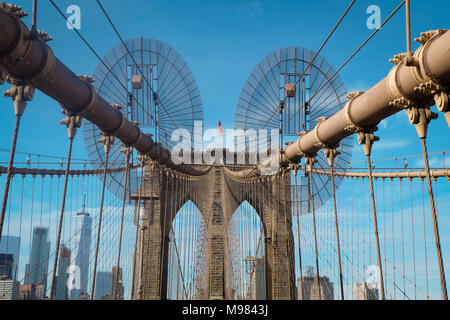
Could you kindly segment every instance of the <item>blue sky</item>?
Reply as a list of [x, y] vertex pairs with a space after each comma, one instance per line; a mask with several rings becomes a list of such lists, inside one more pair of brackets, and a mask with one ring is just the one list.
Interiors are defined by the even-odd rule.
[[[235, 108], [243, 85], [254, 68], [267, 55], [280, 47], [297, 46], [317, 50], [351, 1], [301, 1], [223, 0], [159, 1], [137, 0], [123, 1], [103, 0], [102, 2], [124, 39], [138, 37], [151, 37], [165, 42], [174, 48], [188, 64], [197, 82], [203, 101], [205, 128], [215, 128], [219, 119], [225, 129], [233, 128]], [[401, 10], [365, 47], [339, 74], [348, 91], [367, 90], [387, 75], [392, 66], [388, 61], [394, 55], [405, 51], [404, 10]], [[65, 157], [67, 145], [67, 131], [58, 121], [63, 118], [59, 104], [37, 91], [34, 100], [29, 103], [23, 119], [17, 150]], [[38, 28], [47, 32], [55, 39], [49, 43], [58, 58], [77, 74], [92, 74], [99, 62], [73, 31], [66, 28], [66, 23], [48, 1], [39, 1]], [[321, 54], [337, 69], [372, 32], [366, 26], [367, 15], [366, 10], [369, 5], [380, 6], [383, 21], [401, 1], [358, 0]], [[409, 124], [406, 115], [402, 112], [383, 122], [378, 135], [383, 139], [374, 146], [373, 159], [381, 159], [421, 154], [420, 144], [413, 126]], [[64, 11], [70, 5], [75, 4], [81, 7], [82, 21], [81, 31], [101, 57], [105, 56], [119, 41], [95, 2], [91, 0], [57, 0], [59, 7]], [[415, 38], [424, 31], [440, 28], [449, 28], [450, 1], [446, 0], [412, 1], [412, 33]], [[429, 152], [450, 150], [450, 144], [447, 138], [449, 129], [441, 113], [439, 119], [433, 121], [429, 129]], [[1, 149], [9, 149], [14, 121], [12, 102], [4, 97], [0, 111]], [[75, 141], [74, 158], [87, 159], [81, 129]], [[364, 160], [362, 148], [355, 144], [353, 155], [353, 161]], [[22, 5], [25, 11], [31, 12], [31, 0], [16, 0], [15, 4]], [[433, 166], [442, 166], [441, 156], [432, 157]], [[409, 161], [410, 165], [421, 166], [420, 157]], [[441, 195], [449, 194], [448, 183], [440, 189]], [[8, 153], [0, 153], [1, 161], [7, 161]], [[18, 153], [16, 161], [24, 161], [26, 156]], [[23, 20], [29, 25], [32, 20], [28, 17]], [[447, 156], [447, 168], [450, 161]], [[8, 89], [6, 84], [1, 89]]]
[[[221, 119], [224, 129], [234, 128], [234, 112], [241, 89], [253, 69], [267, 54], [281, 47], [297, 45], [316, 50], [321, 44], [348, 5], [350, 1], [266, 1], [258, 0], [238, 1], [234, 0], [162, 1], [133, 0], [125, 3], [109, 0], [103, 0], [103, 4], [124, 38], [143, 36], [161, 40], [169, 44], [186, 60], [197, 82], [203, 101], [205, 127], [214, 128]], [[402, 9], [339, 74], [348, 90], [366, 90], [386, 76], [392, 65], [387, 61], [395, 54], [405, 51], [404, 14]], [[22, 151], [65, 156], [66, 150], [66, 130], [57, 123], [61, 117], [59, 104], [38, 92], [34, 100], [30, 103], [25, 114], [18, 149]], [[99, 62], [72, 30], [67, 29], [64, 21], [48, 1], [39, 1], [39, 28], [49, 32], [54, 38], [50, 45], [59, 59], [77, 74], [92, 74]], [[347, 58], [373, 31], [366, 28], [367, 6], [375, 4], [381, 8], [382, 19], [386, 18], [400, 1], [359, 0], [353, 7], [322, 53], [331, 64], [337, 69]], [[82, 17], [81, 31], [101, 56], [105, 56], [119, 41], [94, 1], [86, 0], [61, 0], [57, 3], [63, 11], [71, 4], [80, 5]], [[394, 150], [407, 154], [420, 154], [420, 144], [416, 141], [415, 130], [408, 123], [405, 115], [397, 115], [387, 121], [387, 126], [380, 134], [386, 146], [374, 154], [374, 158], [391, 157]], [[432, 2], [413, 1], [412, 20], [412, 34], [417, 37], [422, 31], [448, 27], [448, 1], [441, 0]], [[447, 125], [441, 116], [430, 128], [430, 152], [450, 149], [448, 143], [440, 133]], [[1, 111], [2, 124], [0, 131], [4, 138], [0, 146], [8, 149], [13, 125], [12, 108], [4, 107]], [[76, 140], [74, 157], [87, 158], [81, 133]], [[27, 11], [31, 13], [31, 1], [15, 1]], [[355, 148], [355, 156], [358, 160], [363, 155], [359, 148]], [[403, 132], [402, 141], [398, 140], [397, 132]], [[28, 25], [31, 21], [30, 17], [23, 19]], [[43, 144], [39, 140], [52, 142]]]

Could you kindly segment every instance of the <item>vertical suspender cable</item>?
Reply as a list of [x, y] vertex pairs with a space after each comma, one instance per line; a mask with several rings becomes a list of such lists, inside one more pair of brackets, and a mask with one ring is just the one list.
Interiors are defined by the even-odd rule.
[[428, 257], [427, 250], [428, 252], [427, 245], [426, 222], [425, 209], [424, 183], [424, 180], [425, 179], [421, 178], [422, 200], [422, 214], [423, 220], [424, 240], [424, 252], [425, 262], [426, 282], [427, 298], [429, 295], [429, 288], [428, 269]]
[[377, 258], [379, 271], [380, 281], [380, 286], [381, 296], [382, 300], [385, 300], [384, 282], [383, 277], [383, 273], [381, 257], [380, 248], [377, 217], [376, 208], [376, 207], [374, 195], [373, 178], [372, 173], [372, 167], [370, 157], [370, 155], [367, 155], [367, 159], [369, 175], [370, 192], [371, 196], [374, 226], [377, 254]]
[[144, 165], [145, 161], [144, 157], [146, 156], [141, 155], [141, 165], [140, 182], [139, 186], [138, 199], [135, 206], [135, 210], [136, 210], [134, 222], [136, 229], [135, 243], [134, 248], [133, 263], [131, 287], [131, 299], [133, 299], [135, 290], [135, 281], [136, 261], [137, 250], [139, 235], [139, 228], [140, 230], [139, 224], [141, 204], [141, 200], [143, 184], [144, 176], [143, 178], [144, 172]]
[[120, 262], [122, 245], [123, 227], [124, 222], [125, 208], [127, 197], [127, 188], [129, 176], [130, 166], [130, 156], [133, 149], [129, 146], [124, 146], [123, 152], [125, 153], [126, 163], [126, 169], [124, 183], [124, 189], [122, 205], [121, 220], [119, 236], [118, 254], [117, 257], [116, 271], [113, 288], [114, 288], [114, 300], [118, 300], [118, 286], [120, 271]]
[[309, 175], [310, 193], [311, 207], [312, 211], [313, 223], [314, 239], [314, 243], [316, 270], [316, 277], [318, 288], [318, 297], [320, 301], [321, 299], [321, 284], [319, 268], [318, 251], [317, 234], [316, 225], [315, 208], [314, 201], [314, 197], [313, 178], [312, 178], [314, 162], [316, 162], [317, 161], [313, 158], [309, 157], [306, 159], [309, 169]]
[[437, 218], [434, 198], [431, 180], [431, 177], [429, 165], [428, 155], [426, 143], [426, 138], [421, 138], [422, 147], [425, 167], [427, 178], [428, 191], [433, 223], [434, 229], [435, 241], [437, 253], [440, 275], [441, 288], [444, 300], [448, 300], [447, 291], [443, 261], [440, 240], [438, 222]]
[[67, 189], [71, 157], [73, 142], [73, 137], [69, 137], [69, 143], [67, 160], [65, 172], [65, 177], [63, 191], [61, 208], [58, 226], [57, 237], [56, 241], [54, 261], [50, 295], [50, 299], [54, 299], [55, 286], [56, 282], [56, 276], [58, 260], [59, 251], [61, 235], [65, 206]]
[[10, 183], [11, 179], [13, 175], [12, 169], [14, 161], [15, 151], [19, 129], [21, 116], [17, 115], [16, 117], [14, 130], [12, 143], [10, 151], [10, 155], [8, 163], [7, 173], [2, 203], [0, 219], [0, 240], [2, 235], [3, 225], [7, 205]]
[[6, 90], [4, 94], [12, 98], [14, 102], [15, 116], [15, 123], [12, 142], [11, 146], [9, 159], [2, 203], [0, 217], [0, 239], [1, 239], [5, 214], [8, 198], [10, 182], [13, 175], [13, 166], [18, 135], [20, 126], [20, 121], [26, 107], [26, 101], [30, 101], [33, 97], [34, 93], [34, 88], [20, 81], [16, 81], [15, 79], [9, 78], [9, 82], [13, 85], [10, 90]]
[[337, 211], [335, 183], [334, 168], [334, 160], [337, 153], [336, 148], [326, 148], [325, 151], [325, 156], [327, 157], [331, 172], [331, 178], [332, 192], [333, 200], [334, 216], [335, 224], [336, 238], [338, 258], [338, 265], [340, 284], [341, 295], [341, 299], [344, 300], [344, 290], [341, 257], [340, 243], [338, 223]]
[[61, 233], [63, 222], [65, 207], [67, 189], [69, 173], [72, 152], [73, 142], [75, 136], [77, 132], [77, 130], [81, 125], [82, 118], [78, 114], [67, 111], [64, 108], [63, 113], [67, 117], [59, 122], [66, 126], [68, 131], [69, 144], [67, 160], [65, 172], [65, 178], [64, 185], [61, 208], [59, 220], [57, 236], [56, 240], [54, 262], [52, 278], [50, 294], [50, 299], [54, 299], [54, 296], [58, 258], [60, 246]]
[[[295, 181], [294, 185], [295, 199], [296, 204], [297, 226], [297, 240], [298, 244], [299, 266], [300, 288], [300, 289], [302, 300], [304, 300], [303, 278], [302, 273], [302, 264], [301, 249], [300, 236], [300, 232], [299, 213], [300, 215], [299, 209], [297, 183], [297, 178], [298, 166], [296, 165], [293, 170], [294, 176], [294, 181]], [[300, 294], [297, 295], [300, 296]]]
[[103, 171], [102, 186], [101, 198], [100, 202], [99, 217], [96, 242], [93, 271], [93, 277], [91, 293], [91, 300], [93, 300], [95, 291], [97, 267], [99, 250], [101, 235], [102, 219], [103, 215], [104, 201], [105, 189], [107, 172], [109, 157], [111, 146], [114, 138], [111, 136], [105, 136], [100, 141], [104, 143], [105, 159]]

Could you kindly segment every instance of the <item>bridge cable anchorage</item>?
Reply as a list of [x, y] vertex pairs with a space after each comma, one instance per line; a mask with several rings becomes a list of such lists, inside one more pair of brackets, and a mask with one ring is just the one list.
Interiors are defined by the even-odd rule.
[[15, 123], [10, 153], [3, 197], [0, 218], [0, 239], [1, 239], [8, 198], [11, 180], [13, 173], [13, 168], [15, 153], [19, 131], [21, 118], [27, 106], [27, 102], [32, 101], [34, 96], [35, 88], [31, 85], [21, 80], [16, 79], [11, 76], [7, 76], [6, 80], [11, 84], [11, 89], [3, 91], [6, 97], [11, 97], [14, 103], [15, 119]]
[[54, 299], [55, 288], [56, 282], [56, 276], [58, 261], [61, 237], [65, 207], [69, 173], [71, 161], [73, 142], [77, 132], [77, 129], [81, 127], [83, 117], [78, 113], [63, 109], [62, 113], [67, 117], [61, 120], [60, 119], [60, 124], [67, 126], [69, 142], [67, 160], [66, 165], [63, 191], [61, 207], [60, 215], [58, 224], [58, 228], [56, 240], [54, 262], [51, 285], [50, 294], [50, 299]]
[[331, 178], [333, 201], [334, 214], [335, 226], [336, 238], [338, 258], [338, 263], [340, 284], [341, 294], [341, 299], [344, 300], [344, 289], [342, 268], [341, 257], [340, 242], [338, 222], [337, 212], [336, 195], [335, 180], [334, 171], [335, 161], [335, 157], [341, 153], [337, 151], [338, 145], [333, 145], [331, 146], [326, 146], [324, 149], [324, 154], [328, 161], [331, 173]]
[[111, 147], [114, 143], [114, 136], [111, 135], [102, 131], [101, 132], [102, 137], [98, 141], [104, 145], [105, 158], [103, 171], [102, 186], [100, 205], [99, 212], [99, 217], [97, 235], [95, 250], [93, 276], [91, 291], [91, 300], [93, 300], [95, 291], [97, 270], [98, 257], [100, 242], [102, 222], [104, 203], [105, 189], [107, 172], [108, 166], [109, 158]]
[[359, 144], [363, 145], [364, 151], [367, 159], [368, 167], [368, 176], [371, 197], [373, 217], [375, 238], [376, 242], [377, 257], [380, 280], [380, 286], [381, 296], [382, 300], [385, 300], [385, 293], [383, 275], [380, 246], [379, 237], [378, 227], [378, 223], [374, 191], [371, 159], [372, 147], [374, 142], [379, 141], [379, 137], [375, 136], [374, 133], [378, 130], [377, 126], [369, 129], [359, 128], [357, 130], [357, 136]]
[[315, 280], [318, 286], [318, 297], [321, 301], [321, 285], [319, 269], [318, 246], [317, 240], [316, 219], [315, 213], [314, 196], [314, 192], [313, 181], [312, 177], [314, 164], [317, 162], [314, 155], [309, 155], [305, 158], [305, 162], [308, 167], [308, 171], [310, 188], [310, 197], [311, 205], [313, 220], [314, 242], [315, 252], [316, 274]]
[[426, 142], [428, 127], [430, 122], [438, 117], [438, 115], [430, 111], [430, 106], [421, 107], [416, 105], [415, 106], [411, 106], [406, 109], [407, 111], [410, 123], [414, 125], [421, 142], [427, 181], [429, 198], [432, 217], [434, 230], [435, 242], [440, 273], [440, 278], [442, 294], [444, 300], [448, 300], [447, 289], [446, 284], [444, 267], [440, 241], [438, 221], [436, 212], [435, 202], [431, 178], [428, 155]]
[[125, 208], [127, 196], [127, 187], [129, 179], [130, 167], [130, 158], [133, 152], [133, 147], [129, 145], [123, 144], [123, 149], [120, 151], [124, 154], [126, 162], [126, 169], [124, 183], [124, 188], [122, 206], [121, 219], [119, 237], [119, 242], [117, 258], [116, 271], [116, 276], [114, 280], [113, 278], [114, 284], [113, 286], [114, 290], [113, 295], [113, 299], [116, 300], [120, 299], [118, 291], [119, 280], [120, 272], [119, 273], [120, 267], [120, 262], [122, 245], [123, 231]]

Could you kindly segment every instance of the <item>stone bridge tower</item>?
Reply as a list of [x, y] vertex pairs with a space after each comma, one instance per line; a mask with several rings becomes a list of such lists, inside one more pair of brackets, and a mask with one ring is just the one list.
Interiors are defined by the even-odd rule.
[[[266, 294], [268, 300], [291, 300], [296, 298], [294, 263], [294, 244], [291, 225], [291, 208], [290, 179], [289, 174], [262, 178], [256, 181], [249, 182], [237, 180], [227, 173], [230, 169], [219, 166], [212, 166], [208, 173], [200, 177], [185, 177], [165, 171], [157, 166], [147, 166], [144, 181], [144, 189], [141, 195], [149, 219], [145, 220], [143, 272], [143, 300], [167, 299], [169, 233], [171, 224], [176, 214], [185, 203], [190, 200], [198, 207], [207, 226], [207, 243], [206, 258], [207, 264], [206, 285], [200, 298], [207, 300], [233, 299], [232, 289], [227, 286], [227, 269], [229, 265], [227, 231], [233, 214], [243, 201], [247, 200], [258, 213], [264, 228], [266, 269]], [[249, 183], [253, 183], [252, 188], [247, 187]]]

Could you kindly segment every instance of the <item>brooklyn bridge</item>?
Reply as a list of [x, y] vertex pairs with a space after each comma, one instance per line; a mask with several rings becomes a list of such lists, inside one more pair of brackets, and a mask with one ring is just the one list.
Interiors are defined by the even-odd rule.
[[[74, 20], [55, 1], [49, 0], [45, 5], [53, 8], [52, 19], [59, 19], [75, 38], [64, 39], [67, 46], [85, 46], [98, 64], [92, 74], [80, 75], [52, 46], [51, 30], [37, 30], [49, 12], [40, 11], [37, 0], [28, 8], [0, 2], [0, 81], [6, 98], [2, 100], [2, 139], [0, 180], [3, 187], [0, 221], [0, 300], [385, 300], [447, 300], [446, 273], [450, 266], [449, 210], [450, 174], [448, 151], [450, 63], [450, 32], [445, 29], [424, 30], [413, 39], [410, 1], [395, 1], [396, 7], [338, 68], [334, 66], [321, 53], [357, 4], [350, 0], [318, 48], [313, 50], [300, 46], [276, 48], [259, 61], [242, 88], [234, 115], [234, 129], [205, 128], [201, 92], [185, 59], [166, 42], [136, 34], [136, 38], [124, 38], [116, 24], [119, 20], [98, 0], [89, 3], [99, 11], [115, 38], [108, 55], [101, 56]], [[348, 92], [340, 75], [342, 70], [394, 18], [406, 12], [406, 26], [397, 32], [405, 39], [404, 52], [392, 52], [390, 71], [364, 91]], [[60, 125], [67, 129], [63, 153], [32, 152], [21, 146], [53, 145], [54, 141], [39, 139], [41, 129], [61, 133], [57, 124], [46, 121], [44, 112], [25, 133], [21, 122], [31, 110], [43, 107], [34, 103], [38, 95], [51, 104], [45, 112], [62, 114]], [[407, 129], [396, 132], [396, 141], [411, 141], [411, 154], [393, 149], [389, 158], [377, 156], [389, 145], [382, 138], [386, 121], [409, 121]], [[82, 141], [87, 154], [84, 158], [73, 155], [73, 146]], [[351, 158], [356, 151], [364, 155], [362, 161]], [[417, 50], [411, 50], [415, 39]]]

